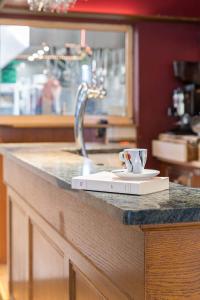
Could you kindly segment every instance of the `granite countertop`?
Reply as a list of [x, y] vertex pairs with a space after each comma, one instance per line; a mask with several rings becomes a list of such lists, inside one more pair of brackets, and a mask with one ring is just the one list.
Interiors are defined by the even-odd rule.
[[69, 152], [63, 151], [63, 148], [71, 150], [76, 148], [74, 144], [67, 144], [60, 143], [52, 144], [23, 145], [18, 144], [12, 145], [6, 144], [0, 147], [0, 152], [14, 160], [51, 183], [67, 191], [74, 193], [80, 193], [80, 201], [84, 201], [101, 209], [103, 212], [108, 213], [121, 220], [124, 224], [129, 225], [160, 224], [190, 222], [200, 222], [200, 189], [189, 188], [174, 184], [170, 184], [170, 189], [162, 192], [141, 196], [119, 194], [96, 192], [73, 190], [71, 188], [71, 181], [72, 177], [96, 172], [105, 170], [109, 171], [110, 169], [103, 166], [96, 166], [90, 159], [84, 158]]

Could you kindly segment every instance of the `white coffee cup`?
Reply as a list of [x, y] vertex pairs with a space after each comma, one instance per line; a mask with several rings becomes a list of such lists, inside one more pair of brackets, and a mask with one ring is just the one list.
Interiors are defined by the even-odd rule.
[[146, 164], [147, 158], [147, 149], [134, 148], [132, 149], [123, 149], [125, 150], [119, 153], [119, 158], [121, 161], [125, 163], [126, 167], [128, 172], [133, 172], [131, 173], [137, 174], [142, 173]]

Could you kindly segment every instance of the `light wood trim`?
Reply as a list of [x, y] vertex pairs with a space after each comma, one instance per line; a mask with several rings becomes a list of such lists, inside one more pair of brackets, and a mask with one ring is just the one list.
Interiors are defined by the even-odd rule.
[[[133, 38], [133, 27], [129, 25], [120, 24], [120, 25], [116, 24], [94, 23], [90, 23], [78, 22], [74, 23], [59, 21], [53, 21], [55, 22], [36, 20], [18, 19], [14, 19], [0, 18], [0, 25], [10, 25], [27, 26], [39, 28], [51, 28], [64, 29], [79, 30], [84, 28], [86, 30], [103, 31], [125, 32], [125, 56], [126, 62], [125, 60], [126, 72], [126, 87], [125, 85], [126, 93], [126, 103], [127, 107], [126, 116], [121, 118], [133, 119], [134, 114], [133, 111], [134, 94], [133, 93], [133, 68], [134, 70], [133, 61], [134, 53], [133, 48], [134, 50], [133, 43], [134, 43]], [[104, 116], [101, 117], [104, 118]]]
[[0, 299], [5, 300], [9, 300], [9, 296], [8, 283], [8, 275], [7, 266], [6, 264], [2, 264], [1, 266], [0, 264]]
[[199, 228], [200, 230], [200, 222], [191, 222], [185, 223], [187, 222], [184, 222], [180, 223], [174, 223], [162, 224], [142, 225], [140, 226], [141, 230], [145, 232], [150, 231], [157, 231], [174, 230], [181, 230], [187, 228], [193, 229], [194, 228]]
[[5, 264], [6, 262], [6, 239], [6, 216], [6, 187], [4, 183], [3, 182], [3, 157], [4, 156], [0, 155], [0, 192], [1, 190], [0, 197], [0, 264]]
[[[0, 126], [10, 126], [16, 128], [24, 128], [31, 127], [29, 128], [38, 127], [69, 127], [73, 128], [74, 126], [74, 117], [70, 115], [61, 116], [49, 115], [37, 115], [33, 116], [0, 116]], [[111, 126], [134, 126], [133, 123], [132, 119], [128, 118], [113, 116], [86, 116], [85, 119], [85, 127], [98, 128], [103, 128]], [[107, 120], [109, 124], [104, 124], [102, 125], [97, 123], [102, 119]]]
[[[28, 217], [28, 249], [28, 261], [29, 265], [28, 270], [28, 280], [32, 288], [33, 278], [33, 263], [32, 265], [33, 259], [33, 227], [30, 218]], [[33, 299], [33, 289], [31, 288], [29, 288], [29, 295], [30, 299]]]
[[121, 25], [115, 24], [95, 23], [76, 22], [76, 23], [60, 21], [56, 21], [52, 22], [53, 21], [33, 20], [25, 19], [27, 18], [21, 19], [1, 18], [0, 21], [0, 25], [10, 25], [27, 26], [41, 28], [67, 29], [76, 30], [80, 30], [84, 28], [86, 30], [103, 31], [107, 31], [128, 32], [131, 26], [129, 25], [119, 24]]
[[[7, 270], [8, 274], [8, 278], [11, 278], [12, 271], [11, 260], [12, 255], [11, 242], [11, 231], [10, 220], [12, 217], [12, 208], [10, 199], [7, 195], [7, 210], [6, 212], [7, 220], [6, 224], [7, 223], [6, 229], [7, 233], [7, 266], [8, 266]], [[8, 281], [8, 286], [9, 294], [11, 293], [12, 289], [11, 285], [11, 281], [9, 279]]]

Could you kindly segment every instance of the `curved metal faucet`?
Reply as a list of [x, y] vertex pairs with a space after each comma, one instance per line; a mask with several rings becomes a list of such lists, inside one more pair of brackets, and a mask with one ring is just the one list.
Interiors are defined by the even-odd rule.
[[87, 101], [90, 99], [103, 99], [106, 95], [106, 91], [103, 86], [103, 81], [104, 80], [100, 79], [100, 85], [98, 86], [96, 81], [96, 77], [93, 77], [92, 85], [90, 85], [85, 82], [84, 82], [79, 86], [76, 97], [75, 119], [74, 130], [75, 141], [81, 152], [82, 156], [87, 157], [87, 153], [84, 138], [83, 127], [84, 129], [84, 117]]

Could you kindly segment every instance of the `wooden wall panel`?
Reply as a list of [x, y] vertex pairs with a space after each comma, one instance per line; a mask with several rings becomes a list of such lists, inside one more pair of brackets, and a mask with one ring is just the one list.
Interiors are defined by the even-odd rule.
[[[52, 127], [46, 128], [39, 128], [41, 127], [33, 128], [25, 128], [1, 127], [0, 125], [0, 143], [25, 143], [48, 142], [74, 142], [74, 129], [72, 128], [50, 128]], [[98, 137], [98, 128], [85, 128], [84, 132], [85, 138], [86, 141], [91, 142], [103, 142], [105, 141], [105, 137]]]
[[183, 229], [179, 228], [150, 231], [145, 233], [145, 237], [146, 253], [145, 257], [146, 279], [146, 300], [196, 300], [200, 299], [200, 226], [196, 227], [186, 228]]
[[11, 294], [14, 300], [30, 300], [29, 295], [29, 225], [27, 216], [23, 210], [17, 205], [12, 202], [10, 197], [11, 204], [10, 202], [10, 215], [11, 217], [9, 221], [10, 229], [10, 247], [9, 252], [10, 250], [10, 275], [12, 284], [11, 285]]
[[68, 277], [65, 269], [67, 269], [67, 264], [65, 265], [64, 253], [59, 249], [57, 245], [48, 237], [47, 233], [41, 232], [38, 226], [33, 224], [32, 227], [32, 261], [29, 262], [32, 266], [32, 279], [33, 283], [32, 290], [33, 291], [32, 298], [34, 300], [68, 300]]
[[[5, 174], [6, 180], [13, 189], [18, 191], [32, 208], [41, 216], [44, 222], [48, 222], [60, 236], [80, 252], [90, 261], [90, 267], [80, 266], [81, 260], [76, 264], [77, 257], [72, 256], [72, 261], [88, 279], [89, 276], [95, 287], [99, 282], [103, 282], [98, 290], [102, 291], [106, 287], [106, 292], [102, 294], [109, 293], [116, 294], [115, 298], [107, 297], [109, 299], [125, 299], [144, 300], [144, 235], [139, 228], [135, 228], [128, 226], [124, 226], [121, 222], [110, 216], [100, 209], [87, 204], [87, 201], [80, 201], [80, 193], [74, 193], [64, 190], [53, 185], [22, 167], [18, 166], [12, 161], [6, 160], [5, 169]], [[112, 285], [107, 283], [106, 278], [112, 280]], [[95, 270], [91, 271], [91, 264], [94, 266]], [[96, 270], [101, 270], [101, 277]], [[24, 178], [28, 179], [24, 184]], [[18, 203], [22, 203], [21, 199]], [[7, 171], [10, 169], [12, 172]]]
[[60, 142], [64, 141], [69, 142], [73, 142], [74, 140], [74, 136], [73, 129], [71, 128], [20, 128], [4, 127], [0, 127], [0, 142], [3, 143], [12, 143], [33, 142]]
[[[114, 300], [128, 300], [132, 298], [124, 293], [101, 270], [97, 269], [93, 263], [69, 243], [50, 225], [17, 194], [13, 190], [9, 189], [9, 193], [12, 207], [16, 207], [20, 206], [22, 210], [29, 222], [23, 225], [28, 229], [26, 239], [29, 244], [29, 266], [28, 270], [29, 276], [26, 283], [22, 280], [13, 282], [13, 277], [10, 276], [12, 291], [12, 295], [23, 300], [95, 300], [101, 300], [105, 299]], [[22, 254], [24, 254], [23, 248], [21, 253], [17, 250], [14, 254], [15, 248], [11, 252], [11, 258], [10, 263], [11, 275], [19, 271], [19, 265], [13, 263], [18, 259], [20, 263], [25, 264], [22, 260]], [[11, 234], [12, 240], [17, 239], [17, 235], [11, 226]], [[10, 220], [13, 220], [13, 213], [10, 213]], [[23, 290], [30, 293], [22, 294]], [[23, 259], [26, 261], [26, 254]], [[19, 229], [20, 220], [17, 230]], [[142, 299], [136, 297], [135, 299]]]
[[84, 276], [80, 270], [72, 265], [71, 267], [72, 269], [71, 273], [72, 275], [72, 279], [74, 279], [73, 288], [74, 286], [74, 291], [71, 290], [71, 300], [106, 300], [106, 299], [102, 294], [92, 283], [86, 276]]

